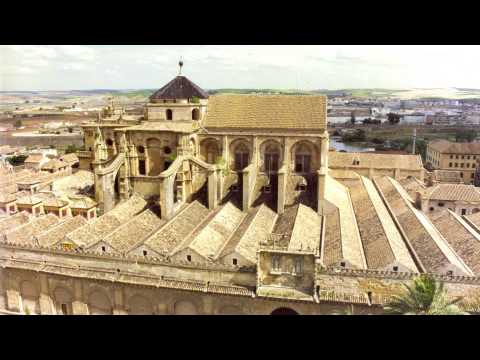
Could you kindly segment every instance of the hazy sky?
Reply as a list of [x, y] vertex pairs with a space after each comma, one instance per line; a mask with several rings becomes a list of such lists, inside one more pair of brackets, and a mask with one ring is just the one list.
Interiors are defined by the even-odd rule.
[[8, 46], [0, 45], [0, 90], [8, 91], [21, 90], [120, 89], [160, 88], [178, 73], [178, 60], [182, 56], [185, 63], [183, 73], [204, 89], [223, 88], [333, 89], [350, 88], [426, 88], [451, 87], [480, 88], [480, 46], [331, 46], [243, 46], [207, 45], [151, 46], [67, 45], [61, 46], [39, 45], [28, 45]]

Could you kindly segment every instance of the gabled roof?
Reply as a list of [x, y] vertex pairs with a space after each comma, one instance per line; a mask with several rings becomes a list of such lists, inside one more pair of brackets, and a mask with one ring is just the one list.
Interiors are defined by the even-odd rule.
[[202, 99], [206, 99], [210, 96], [202, 89], [187, 78], [185, 76], [179, 75], [160, 89], [156, 91], [152, 96], [151, 94], [150, 100], [177, 99], [187, 99], [195, 97]]
[[74, 164], [79, 162], [79, 160], [76, 154], [72, 153], [68, 153], [70, 154], [66, 154], [61, 157], [60, 156], [60, 160], [65, 162]]
[[475, 186], [471, 185], [459, 184], [437, 184], [437, 185], [427, 190], [427, 195], [430, 200], [462, 201], [476, 202], [480, 202], [480, 193]]
[[212, 96], [209, 100], [205, 122], [205, 128], [238, 128], [243, 129], [247, 128], [282, 129], [297, 129], [322, 130], [326, 128], [326, 97], [321, 95], [309, 96], [283, 95], [220, 95]]

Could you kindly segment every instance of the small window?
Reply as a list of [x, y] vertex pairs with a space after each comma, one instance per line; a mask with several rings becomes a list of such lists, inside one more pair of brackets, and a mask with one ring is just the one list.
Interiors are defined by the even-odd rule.
[[187, 255], [187, 261], [190, 262], [191, 262], [192, 258], [191, 259], [191, 255]]
[[101, 248], [102, 252], [105, 252], [106, 250], [105, 246], [102, 246]]
[[143, 250], [143, 255], [146, 256], [147, 256], [147, 251], [145, 250]]
[[458, 167], [458, 163], [455, 163], [455, 167], [457, 168]]
[[346, 267], [346, 263], [345, 262], [341, 262], [340, 265], [341, 267], [345, 268]]
[[429, 208], [430, 211], [434, 211], [434, 208], [432, 207]]
[[452, 167], [452, 163], [450, 161], [449, 166], [450, 167]]
[[166, 112], [166, 120], [172, 120], [173, 116], [173, 113], [171, 109], [167, 109]]
[[142, 154], [146, 151], [145, 150], [144, 146], [141, 146], [141, 145], [137, 147], [137, 151]]
[[448, 270], [446, 274], [448, 275], [446, 276], [453, 276], [453, 272], [454, 271], [450, 270], [449, 271]]
[[237, 259], [235, 257], [233, 260], [233, 265], [235, 265], [235, 267], [238, 263]]
[[199, 120], [200, 114], [199, 110], [197, 109], [193, 109], [192, 112], [192, 120]]
[[145, 160], [139, 160], [139, 174], [142, 175], [146, 175], [146, 169]]
[[461, 163], [461, 168], [465, 167], [464, 166], [464, 163]]
[[166, 146], [163, 148], [164, 153], [168, 155], [169, 153], [170, 155], [172, 151], [170, 147]]
[[461, 178], [463, 178], [463, 172], [461, 172], [460, 175]]
[[466, 215], [466, 209], [461, 209], [461, 213], [462, 215]]
[[396, 272], [398, 271], [398, 266], [393, 266], [393, 271]]
[[107, 139], [106, 142], [107, 146], [112, 146], [113, 144], [113, 140], [111, 139]]

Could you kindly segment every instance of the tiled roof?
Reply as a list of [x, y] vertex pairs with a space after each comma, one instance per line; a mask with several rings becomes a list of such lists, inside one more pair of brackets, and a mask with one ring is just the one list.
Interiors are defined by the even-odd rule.
[[454, 250], [474, 273], [476, 276], [480, 275], [480, 236], [467, 224], [457, 215], [448, 210], [432, 221], [434, 224]]
[[427, 189], [427, 195], [430, 200], [460, 201], [480, 202], [480, 193], [475, 186], [471, 185], [459, 184], [439, 184]]
[[[398, 155], [367, 153], [343, 153], [345, 152], [330, 151], [328, 158], [328, 165], [332, 168], [352, 167], [367, 168], [399, 169], [414, 170], [419, 170], [423, 169], [422, 159], [420, 155]], [[359, 161], [359, 165], [354, 165], [354, 159]]]
[[190, 204], [172, 219], [146, 240], [145, 243], [154, 250], [162, 254], [168, 254], [178, 246], [205, 218], [210, 211], [199, 202], [195, 201]]
[[42, 202], [42, 200], [40, 197], [32, 195], [28, 195], [17, 199], [17, 204], [20, 205], [34, 205]]
[[454, 154], [480, 154], [480, 142], [467, 142], [469, 143], [452, 142], [442, 139], [431, 141], [428, 145], [429, 147], [441, 153]]
[[298, 129], [321, 130], [326, 129], [326, 97], [322, 96], [281, 96], [259, 95], [220, 95], [216, 96], [212, 96], [209, 100], [205, 122], [205, 128], [244, 128], [289, 129]]
[[25, 212], [20, 212], [4, 219], [0, 220], [0, 234], [10, 231], [21, 225], [26, 224], [29, 220], [29, 215]]
[[67, 234], [82, 226], [88, 222], [81, 216], [75, 216], [77, 217], [70, 218], [48, 230], [39, 236], [37, 238], [40, 245], [45, 247], [49, 247], [55, 245], [59, 242], [64, 239]]
[[41, 166], [42, 170], [55, 170], [66, 167], [68, 164], [65, 163], [57, 159], [52, 159]]
[[146, 236], [165, 222], [166, 221], [162, 220], [154, 213], [148, 209], [135, 217], [118, 228], [103, 240], [120, 252], [126, 252], [143, 240]]
[[79, 160], [76, 154], [72, 153], [68, 153], [70, 154], [66, 154], [60, 157], [60, 160], [70, 164], [78, 163], [79, 161]]
[[321, 229], [321, 217], [311, 208], [300, 203], [299, 205], [288, 247], [288, 251], [306, 251], [318, 254], [319, 252]]
[[36, 218], [25, 224], [20, 226], [6, 234], [6, 238], [8, 242], [19, 244], [35, 244], [33, 236], [37, 236], [48, 229], [50, 227], [58, 223], [59, 221], [58, 217], [52, 214], [47, 214], [47, 215]]
[[179, 75], [172, 80], [154, 93], [150, 98], [150, 100], [164, 99], [168, 100], [175, 99], [190, 99], [194, 97], [197, 97], [201, 99], [206, 99], [209, 97], [207, 93], [197, 85], [184, 76]]

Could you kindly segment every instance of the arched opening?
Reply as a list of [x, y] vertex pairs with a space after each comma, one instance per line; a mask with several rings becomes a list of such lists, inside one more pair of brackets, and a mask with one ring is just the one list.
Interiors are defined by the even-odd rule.
[[100, 291], [96, 290], [89, 295], [88, 299], [88, 303], [89, 313], [92, 315], [109, 315], [113, 313], [111, 304], [109, 299], [106, 294]]
[[210, 164], [215, 164], [220, 152], [219, 150], [219, 146], [217, 140], [213, 139], [208, 139], [201, 142], [200, 150], [202, 159], [206, 162]]
[[279, 168], [280, 151], [280, 147], [277, 144], [271, 143], [265, 147], [264, 154], [264, 171], [268, 174], [277, 172]]
[[20, 286], [20, 291], [22, 302], [22, 311], [26, 314], [40, 314], [39, 293], [36, 287], [32, 282], [28, 281], [23, 281]]
[[54, 292], [54, 293], [56, 312], [59, 315], [72, 315], [73, 313], [72, 305], [73, 299], [72, 293], [68, 290], [62, 287], [57, 287]]
[[234, 161], [235, 159], [234, 167], [236, 171], [240, 171], [247, 167], [249, 165], [250, 157], [250, 153], [249, 149], [245, 143], [240, 143], [235, 147], [234, 154]]
[[196, 307], [193, 303], [186, 301], [177, 301], [174, 306], [174, 310], [175, 314], [180, 315], [196, 315], [197, 313]]
[[153, 307], [150, 301], [146, 298], [140, 295], [133, 295], [135, 296], [131, 297], [128, 303], [129, 307], [129, 314], [136, 315], [149, 315], [154, 314], [153, 309]]
[[155, 138], [147, 139], [147, 149], [148, 167], [147, 171], [149, 176], [155, 176], [160, 174], [163, 169], [163, 165], [162, 162], [163, 158], [162, 153], [162, 146], [161, 141]]
[[290, 308], [285, 307], [281, 307], [276, 309], [271, 312], [271, 315], [299, 315], [296, 311]]
[[294, 170], [297, 173], [301, 173], [303, 174], [311, 172], [312, 164], [312, 152], [310, 148], [305, 144], [300, 144], [295, 147], [294, 160], [295, 161]]
[[172, 120], [173, 118], [173, 113], [171, 109], [167, 109], [166, 112], [166, 120]]
[[192, 112], [192, 120], [199, 120], [200, 116], [200, 114], [199, 109], [193, 109]]

